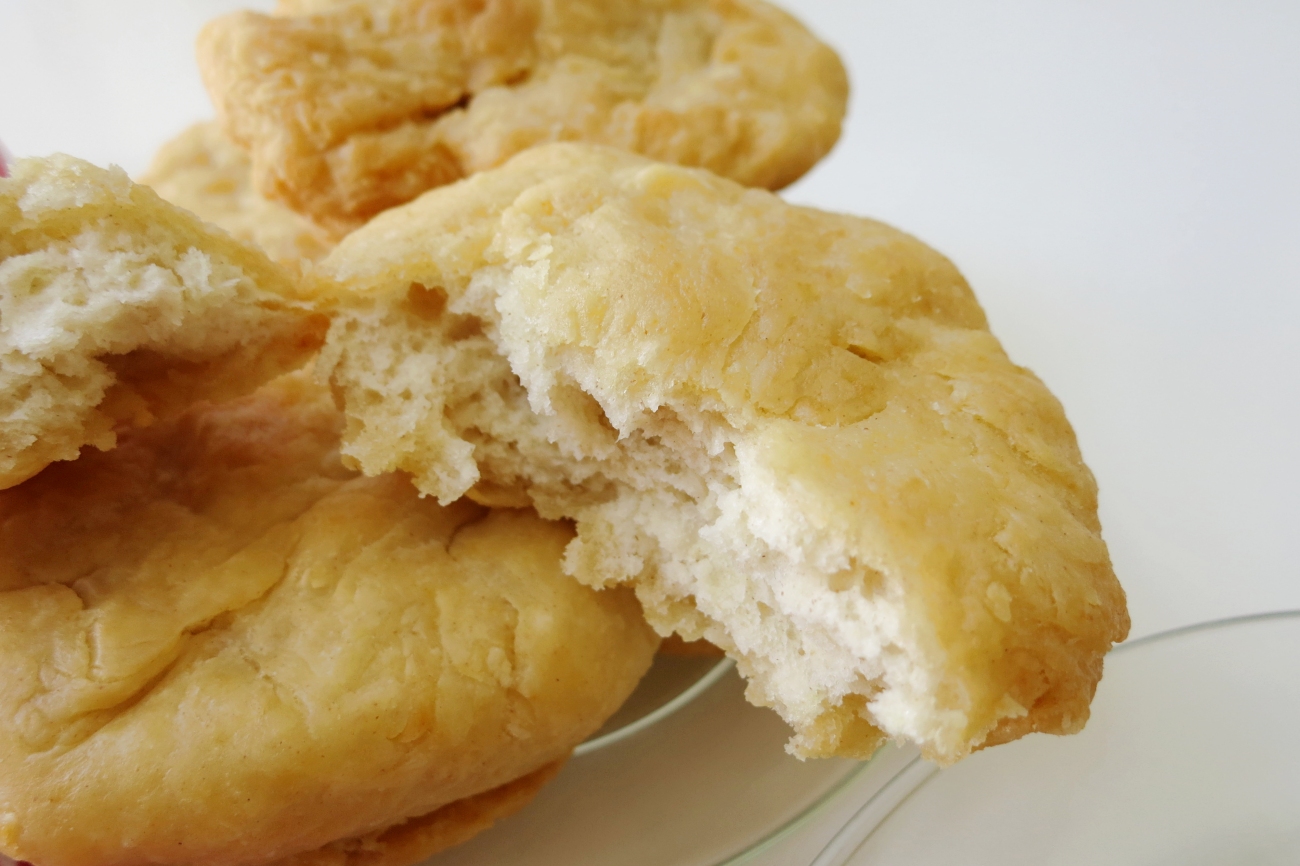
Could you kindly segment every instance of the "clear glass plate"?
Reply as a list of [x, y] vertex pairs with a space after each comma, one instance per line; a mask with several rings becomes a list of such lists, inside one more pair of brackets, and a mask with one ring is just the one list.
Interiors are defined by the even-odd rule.
[[1000, 866], [1203, 866], [1229, 864], [1276, 866], [1300, 864], [1300, 610], [1207, 623], [1147, 638], [1117, 648], [1109, 658], [1087, 728], [1076, 737], [1033, 737], [983, 752], [943, 771], [916, 758], [850, 820], [816, 860], [813, 866], [868, 866], [872, 864], [996, 864]]
[[660, 657], [644, 682], [607, 729], [581, 746], [560, 774], [528, 807], [472, 840], [426, 861], [428, 866], [543, 866], [588, 863], [604, 866], [717, 866], [750, 860], [823, 814], [874, 763], [833, 760], [800, 761], [783, 752], [790, 730], [774, 712], [749, 705], [743, 698], [744, 685], [730, 661]]
[[660, 654], [632, 694], [595, 734], [575, 749], [573, 757], [586, 755], [630, 737], [672, 714], [702, 694], [734, 668], [733, 660], [714, 657], [679, 656]]

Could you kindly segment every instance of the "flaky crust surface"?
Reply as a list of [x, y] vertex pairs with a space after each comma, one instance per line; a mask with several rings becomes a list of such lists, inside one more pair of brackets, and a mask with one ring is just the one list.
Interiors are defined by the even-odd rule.
[[251, 151], [257, 189], [341, 233], [430, 188], [497, 165], [524, 148], [555, 140], [581, 140], [621, 147], [659, 159], [705, 168], [749, 185], [778, 188], [798, 178], [829, 150], [838, 137], [847, 99], [847, 77], [836, 55], [791, 17], [761, 0], [300, 0], [281, 4], [278, 15], [241, 12], [209, 23], [199, 40], [200, 68], [228, 134]]
[[310, 311], [290, 274], [257, 251], [159, 198], [148, 188], [133, 184], [120, 169], [105, 170], [67, 156], [18, 161], [11, 178], [0, 180], [0, 489], [20, 482], [53, 461], [74, 459], [83, 445], [112, 448], [116, 426], [147, 423], [201, 399], [218, 399], [251, 391], [261, 383], [304, 362], [319, 345], [326, 319]]
[[439, 819], [410, 821], [560, 761], [620, 704], [649, 665], [657, 642], [630, 592], [595, 592], [562, 574], [559, 560], [573, 530], [522, 511], [491, 512], [466, 501], [447, 509], [419, 496], [405, 477], [363, 478], [341, 467], [336, 450], [341, 419], [328, 395], [296, 375], [239, 400], [190, 410], [178, 419], [124, 435], [118, 448], [54, 466], [0, 498], [0, 851], [45, 866], [269, 863], [350, 838], [330, 850], [356, 853], [379, 844], [410, 852], [490, 822], [493, 814], [521, 801], [529, 784], [455, 809]]
[[381, 216], [343, 242], [322, 264], [341, 288], [323, 363], [349, 415], [344, 451], [367, 471], [410, 470], [420, 488], [449, 501], [466, 492], [489, 501], [533, 501], [543, 513], [576, 517], [580, 536], [568, 549], [567, 568], [592, 584], [632, 583], [656, 628], [716, 643], [738, 659], [754, 701], [774, 706], [796, 729], [792, 749], [802, 755], [868, 755], [884, 734], [917, 742], [934, 759], [951, 762], [979, 746], [1034, 731], [1073, 732], [1083, 725], [1106, 651], [1128, 631], [1127, 608], [1099, 531], [1095, 484], [1059, 404], [1035, 376], [1008, 361], [965, 282], [949, 262], [914, 239], [877, 222], [795, 207], [716, 177], [601, 148], [554, 144]]
[[190, 211], [225, 230], [235, 237], [258, 246], [274, 261], [295, 268], [323, 257], [333, 247], [333, 238], [323, 229], [283, 205], [266, 199], [253, 188], [251, 162], [246, 152], [228, 139], [214, 120], [193, 125], [160, 148], [140, 182], [152, 188], [164, 199]]

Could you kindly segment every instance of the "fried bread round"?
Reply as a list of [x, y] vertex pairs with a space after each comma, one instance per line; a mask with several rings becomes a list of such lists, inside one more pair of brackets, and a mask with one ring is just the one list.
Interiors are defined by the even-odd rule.
[[837, 140], [847, 101], [847, 77], [836, 55], [790, 16], [760, 0], [299, 0], [281, 3], [276, 16], [241, 11], [208, 24], [198, 40], [200, 69], [228, 135], [251, 151], [256, 186], [262, 193], [341, 233], [428, 189], [494, 166], [527, 147], [560, 139], [597, 142], [711, 170], [749, 185], [779, 188], [797, 179], [825, 154]]
[[[525, 511], [490, 511], [467, 501], [446, 508], [420, 497], [404, 475], [363, 478], [341, 466], [336, 449], [342, 420], [325, 390], [295, 374], [236, 401], [190, 409], [176, 420], [124, 435], [117, 449], [58, 464], [0, 497], [0, 850], [46, 866], [110, 866], [149, 863], [213, 866], [268, 863], [308, 853], [364, 862], [366, 851], [389, 850], [394, 862], [464, 835], [525, 800], [533, 781], [485, 794], [564, 758], [623, 702], [652, 660], [657, 642], [630, 591], [597, 592], [562, 574], [560, 561], [573, 529]], [[439, 815], [429, 813], [478, 793], [485, 796]]]
[[333, 239], [327, 232], [299, 214], [260, 195], [252, 186], [252, 167], [247, 153], [228, 139], [214, 120], [191, 126], [161, 148], [140, 180], [166, 200], [190, 211], [225, 230], [237, 238], [257, 245], [272, 259], [290, 268], [321, 258], [333, 247]]
[[803, 756], [869, 754], [885, 735], [914, 742], [939, 762], [1030, 731], [1071, 732], [1083, 727], [1107, 649], [1126, 635], [1129, 615], [1097, 523], [1096, 487], [1059, 403], [1036, 377], [1007, 359], [968, 286], [950, 262], [918, 241], [879, 222], [802, 208], [712, 175], [605, 148], [561, 143], [527, 151], [511, 162], [381, 215], [342, 242], [319, 266], [338, 305], [321, 361], [350, 418], [343, 451], [367, 472], [409, 470], [421, 490], [449, 501], [466, 493], [489, 502], [532, 502], [545, 515], [577, 519], [565, 567], [592, 585], [632, 584], [657, 630], [710, 640], [736, 658], [755, 703], [773, 706], [796, 729], [791, 750]]
[[120, 169], [102, 169], [70, 157], [18, 160], [9, 179], [0, 179], [0, 489], [17, 484], [53, 461], [74, 459], [84, 445], [112, 448], [117, 425], [146, 424], [201, 399], [218, 399], [249, 392], [271, 378], [304, 363], [318, 347], [326, 326], [325, 317], [311, 311], [290, 274], [258, 252], [130, 181]]

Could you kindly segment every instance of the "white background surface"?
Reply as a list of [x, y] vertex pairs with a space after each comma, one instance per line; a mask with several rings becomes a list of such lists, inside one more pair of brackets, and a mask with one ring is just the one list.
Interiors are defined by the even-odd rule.
[[[875, 216], [907, 229], [948, 254], [965, 271], [1013, 358], [1037, 371], [1063, 400], [1100, 485], [1102, 519], [1116, 569], [1129, 594], [1134, 637], [1197, 621], [1300, 605], [1296, 523], [1300, 516], [1300, 382], [1300, 3], [1263, 0], [1236, 3], [1159, 0], [946, 0], [784, 0], [844, 56], [855, 89], [845, 135], [832, 155], [787, 194], [794, 201]], [[192, 61], [192, 37], [204, 19], [242, 4], [216, 0], [63, 1], [0, 0], [0, 138], [18, 156], [61, 150], [138, 172], [164, 138], [210, 113]]]

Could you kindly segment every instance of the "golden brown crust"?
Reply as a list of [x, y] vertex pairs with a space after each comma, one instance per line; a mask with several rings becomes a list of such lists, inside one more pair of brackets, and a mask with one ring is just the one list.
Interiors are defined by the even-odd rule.
[[53, 461], [74, 459], [84, 445], [113, 448], [116, 426], [144, 424], [175, 413], [196, 400], [224, 398], [248, 392], [269, 379], [305, 362], [319, 346], [327, 321], [304, 303], [294, 277], [260, 253], [161, 199], [146, 187], [132, 184], [120, 169], [103, 170], [67, 156], [18, 161], [11, 178], [0, 180], [0, 452], [0, 489], [17, 484]]
[[253, 189], [251, 162], [246, 152], [228, 139], [214, 120], [192, 125], [161, 148], [140, 180], [166, 200], [190, 211], [241, 240], [257, 245], [272, 259], [291, 268], [300, 268], [304, 262], [315, 262], [333, 248], [333, 238], [324, 230], [283, 205], [267, 200]]
[[914, 741], [936, 760], [953, 761], [980, 745], [1037, 730], [1072, 733], [1085, 722], [1105, 651], [1129, 629], [1125, 601], [1100, 534], [1095, 485], [1059, 403], [1035, 376], [1008, 360], [965, 281], [947, 260], [909, 236], [874, 221], [804, 209], [710, 175], [591, 146], [550, 145], [379, 217], [343, 242], [321, 265], [343, 288], [322, 363], [350, 418], [343, 449], [366, 471], [406, 469], [424, 491], [450, 501], [468, 489], [529, 497], [544, 514], [574, 517], [580, 533], [567, 552], [566, 567], [592, 585], [633, 584], [656, 629], [709, 640], [736, 657], [753, 701], [775, 706], [797, 731], [791, 747], [802, 755], [859, 754], [885, 733]]
[[428, 189], [500, 164], [520, 150], [553, 140], [583, 140], [621, 147], [667, 161], [703, 167], [749, 185], [778, 188], [798, 178], [829, 150], [838, 137], [847, 99], [847, 77], [836, 55], [790, 16], [759, 0], [320, 0], [282, 4], [277, 16], [241, 12], [210, 23], [199, 39], [200, 66], [227, 133], [251, 151], [257, 189], [341, 233]]
[[[237, 401], [191, 409], [175, 420], [125, 434], [117, 449], [56, 465], [0, 497], [0, 851], [45, 866], [125, 866], [143, 862], [227, 866], [272, 862], [346, 838], [367, 837], [560, 761], [617, 708], [649, 665], [657, 643], [631, 593], [594, 592], [561, 574], [560, 556], [573, 530], [523, 511], [489, 511], [466, 501], [446, 509], [418, 496], [405, 477], [362, 478], [341, 466], [336, 449], [342, 419], [325, 391], [296, 374]], [[496, 809], [491, 796], [386, 838], [397, 853], [482, 827]], [[497, 804], [504, 809], [527, 793], [523, 782]]]
[[557, 775], [565, 762], [559, 761], [548, 765], [499, 787], [449, 804], [429, 814], [363, 837], [332, 843], [320, 849], [286, 858], [272, 866], [411, 866], [441, 851], [466, 841], [527, 805], [544, 785]]

